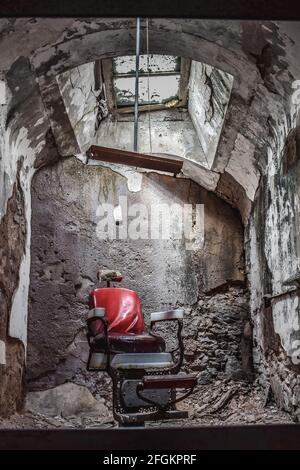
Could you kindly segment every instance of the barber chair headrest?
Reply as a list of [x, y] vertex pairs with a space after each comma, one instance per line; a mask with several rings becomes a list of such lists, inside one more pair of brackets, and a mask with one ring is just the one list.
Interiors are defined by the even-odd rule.
[[99, 281], [110, 282], [121, 282], [123, 278], [122, 274], [119, 271], [106, 269], [107, 270], [99, 270], [97, 276]]

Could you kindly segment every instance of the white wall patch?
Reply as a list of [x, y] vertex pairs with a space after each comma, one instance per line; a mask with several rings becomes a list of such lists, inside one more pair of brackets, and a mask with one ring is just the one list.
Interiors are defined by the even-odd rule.
[[0, 80], [0, 105], [5, 105], [6, 103], [6, 83], [2, 80]]
[[4, 341], [0, 340], [0, 363], [1, 365], [5, 365], [6, 363], [6, 345]]

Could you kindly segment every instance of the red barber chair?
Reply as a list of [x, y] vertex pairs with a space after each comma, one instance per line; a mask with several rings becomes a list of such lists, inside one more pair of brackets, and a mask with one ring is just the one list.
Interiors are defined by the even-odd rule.
[[[164, 312], [155, 312], [151, 314], [149, 332], [145, 326], [140, 300], [136, 292], [123, 288], [110, 287], [110, 282], [121, 282], [122, 278], [121, 273], [106, 270], [100, 271], [98, 276], [99, 280], [107, 282], [107, 287], [95, 289], [90, 293], [87, 337], [90, 349], [87, 367], [88, 371], [106, 371], [112, 379], [113, 387], [113, 409], [114, 417], [121, 426], [131, 426], [144, 425], [145, 421], [186, 418], [189, 413], [176, 409], [176, 403], [190, 395], [197, 384], [196, 376], [179, 374], [183, 359], [184, 347], [181, 335], [183, 324], [184, 309], [177, 309]], [[153, 333], [154, 323], [164, 321], [176, 321], [178, 325], [177, 335], [178, 347], [167, 353], [164, 338]], [[185, 391], [177, 396], [180, 389]]]

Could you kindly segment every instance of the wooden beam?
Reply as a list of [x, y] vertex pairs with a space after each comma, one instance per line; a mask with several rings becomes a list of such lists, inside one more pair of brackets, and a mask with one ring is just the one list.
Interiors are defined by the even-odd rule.
[[135, 167], [144, 168], [176, 174], [180, 172], [182, 168], [183, 162], [182, 160], [174, 158], [174, 159], [151, 155], [148, 155], [134, 152], [121, 150], [113, 148], [109, 148], [100, 146], [92, 145], [86, 153], [87, 157], [90, 159], [113, 163], [121, 164]]

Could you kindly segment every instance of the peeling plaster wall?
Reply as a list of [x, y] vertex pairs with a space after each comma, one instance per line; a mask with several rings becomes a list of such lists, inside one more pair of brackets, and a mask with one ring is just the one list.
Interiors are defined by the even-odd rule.
[[269, 386], [279, 406], [299, 417], [300, 413], [300, 336], [299, 291], [275, 299], [269, 308], [263, 301], [263, 295], [278, 295], [296, 286], [292, 282], [290, 285], [287, 281], [298, 278], [300, 270], [299, 201], [299, 175], [300, 165], [299, 128], [296, 121], [297, 110], [276, 97], [276, 112], [273, 123], [265, 175], [256, 198], [248, 234], [248, 262], [250, 269], [251, 307], [253, 315], [255, 350], [254, 358], [256, 368], [261, 374], [262, 382]]
[[189, 113], [193, 122], [203, 150], [207, 165], [210, 169], [214, 160], [230, 96], [233, 81], [233, 77], [229, 74], [208, 65], [196, 61], [192, 61], [189, 85], [189, 96], [188, 105]]
[[[280, 240], [282, 231], [273, 220], [282, 218], [264, 204], [268, 195], [275, 201], [280, 197], [281, 189], [271, 184], [268, 192], [269, 179], [274, 171], [270, 162], [277, 159], [284, 145], [285, 138], [292, 127], [288, 109], [292, 83], [299, 71], [296, 49], [295, 30], [270, 22], [225, 22], [192, 20], [186, 21], [150, 20], [151, 35], [151, 53], [163, 51], [188, 57], [225, 71], [234, 77], [231, 96], [216, 154], [211, 170], [195, 171], [194, 166], [184, 165], [193, 179], [207, 186], [239, 209], [246, 225], [254, 202], [254, 210], [249, 229], [251, 240], [245, 244], [251, 260], [248, 268], [252, 291], [252, 320], [255, 331], [255, 356], [263, 357], [266, 367], [263, 375], [267, 377], [275, 363], [277, 374], [285, 359], [279, 356], [278, 362], [268, 362], [268, 352], [261, 352], [259, 328], [263, 328], [261, 317], [256, 312], [261, 309], [261, 299], [264, 292], [277, 289], [278, 285], [272, 285], [271, 278], [287, 272], [295, 263], [288, 264], [286, 260], [293, 259], [293, 248], [289, 246], [288, 257], [281, 254]], [[70, 48], [65, 45], [59, 46], [63, 59], [56, 62], [53, 67], [49, 59], [52, 55], [44, 49], [36, 52], [33, 60], [41, 71], [50, 66], [49, 74], [56, 74], [66, 67], [66, 59], [70, 67], [83, 60], [84, 52], [79, 51], [75, 60], [69, 53]], [[273, 322], [283, 343], [289, 349], [291, 326], [288, 319], [291, 310], [294, 319], [295, 305], [290, 305], [284, 318], [282, 307], [275, 307], [275, 318]], [[92, 28], [94, 32], [89, 37], [89, 58], [106, 53], [105, 48], [95, 54], [96, 44], [113, 41], [109, 27], [97, 35], [98, 26], [95, 21]], [[134, 50], [134, 34], [123, 36], [121, 30], [114, 42], [120, 55]], [[273, 383], [273, 391], [280, 400], [284, 395], [280, 387]], [[77, 48], [80, 43], [77, 36], [72, 43]], [[277, 140], [278, 148], [270, 152], [270, 148]], [[259, 184], [263, 185], [263, 192], [256, 195]], [[290, 231], [292, 222], [287, 221], [285, 228]], [[134, 30], [129, 20], [126, 28]], [[283, 263], [283, 270], [278, 262], [279, 258]], [[282, 245], [289, 245], [287, 238]], [[287, 382], [284, 389], [291, 389]]]
[[22, 405], [22, 389], [25, 355], [24, 345], [20, 339], [13, 339], [8, 335], [13, 294], [19, 282], [19, 269], [24, 252], [26, 236], [27, 226], [25, 215], [25, 207], [24, 194], [20, 182], [20, 171], [21, 165], [18, 165], [16, 180], [10, 197], [7, 202], [6, 213], [0, 221], [0, 238], [1, 242], [0, 249], [0, 329], [1, 351], [0, 378], [0, 415], [6, 416], [15, 411], [20, 409]]
[[37, 85], [35, 76], [30, 67], [28, 59], [21, 57], [14, 62], [6, 73], [6, 89], [7, 101], [1, 108], [0, 163], [0, 202], [1, 214], [0, 221], [1, 229], [0, 298], [1, 308], [0, 314], [1, 334], [1, 346], [0, 415], [8, 415], [21, 408], [23, 397], [23, 377], [27, 339], [27, 318], [30, 260], [31, 224], [31, 199], [30, 188], [35, 166], [39, 166], [49, 160], [48, 141], [49, 125]]
[[34, 173], [34, 166], [37, 158], [41, 159], [43, 154], [47, 153], [46, 142], [46, 132], [49, 128], [34, 75], [31, 70], [28, 60], [20, 57], [12, 66], [7, 74], [8, 84], [12, 97], [6, 123], [6, 137], [7, 147], [6, 152], [11, 170], [10, 177], [13, 182], [18, 160], [23, 159], [19, 177], [24, 196], [25, 217], [28, 225], [24, 250], [24, 256], [21, 262], [19, 273], [19, 284], [14, 293], [10, 315], [9, 330], [10, 336], [21, 340], [26, 348], [27, 326], [27, 304], [29, 281], [30, 259], [30, 248], [31, 234], [30, 230], [31, 214], [31, 197], [30, 190], [32, 177]]
[[[7, 416], [17, 410], [21, 410], [23, 395], [22, 387], [25, 358], [25, 349], [22, 340], [27, 331], [26, 325], [21, 321], [23, 327], [19, 336], [13, 328], [12, 308], [14, 295], [23, 281], [21, 271], [22, 260], [26, 259], [25, 250], [26, 240], [29, 241], [28, 230], [28, 222], [25, 205], [29, 203], [25, 198], [26, 177], [24, 173], [24, 163], [22, 143], [12, 142], [11, 136], [14, 128], [13, 124], [7, 129], [7, 122], [11, 108], [11, 93], [5, 80], [5, 87], [6, 101], [0, 108], [0, 211], [0, 338], [1, 348], [0, 371], [0, 416]], [[26, 317], [26, 291], [19, 314], [22, 320]], [[28, 275], [27, 284], [29, 280]]]
[[[52, 167], [40, 170], [34, 177], [32, 189], [33, 202], [29, 331], [27, 375], [29, 389], [47, 388], [69, 380], [88, 385], [93, 390], [96, 374], [86, 374], [85, 370], [88, 347], [83, 331], [88, 307], [88, 294], [96, 284], [96, 275], [99, 267], [116, 268], [124, 274], [123, 285], [138, 292], [142, 300], [144, 312], [148, 323], [149, 312], [181, 305], [187, 308], [186, 326], [187, 344], [195, 337], [203, 338], [203, 352], [207, 353], [211, 371], [210, 380], [225, 372], [226, 363], [229, 356], [233, 357], [241, 370], [241, 354], [239, 347], [245, 322], [248, 316], [247, 301], [247, 291], [242, 288], [226, 293], [231, 284], [244, 284], [243, 244], [243, 230], [238, 213], [223, 201], [191, 181], [153, 173], [144, 176], [139, 192], [129, 192], [125, 178], [107, 168], [85, 166], [76, 159], [70, 158]], [[100, 203], [118, 204], [120, 196], [128, 196], [128, 207], [135, 203], [145, 204], [149, 210], [152, 204], [193, 203], [204, 203], [204, 219], [205, 223], [204, 246], [194, 251], [187, 250], [184, 240], [180, 239], [161, 240], [149, 239], [102, 240], [97, 237], [97, 225], [101, 219], [96, 210]], [[215, 358], [213, 342], [205, 343], [205, 327], [210, 329], [212, 338], [222, 338], [218, 348], [224, 352]], [[201, 317], [204, 302], [207, 302], [205, 319], [215, 316], [209, 325], [204, 322], [195, 324], [196, 317]], [[190, 351], [187, 355], [187, 367], [191, 368], [196, 360], [199, 368], [202, 361], [198, 354], [193, 362]], [[200, 294], [202, 299], [202, 307], [197, 305]], [[231, 309], [236, 298], [235, 314]], [[208, 359], [203, 355], [203, 366]], [[219, 289], [225, 293], [218, 296]], [[191, 321], [193, 307], [193, 326]]]

